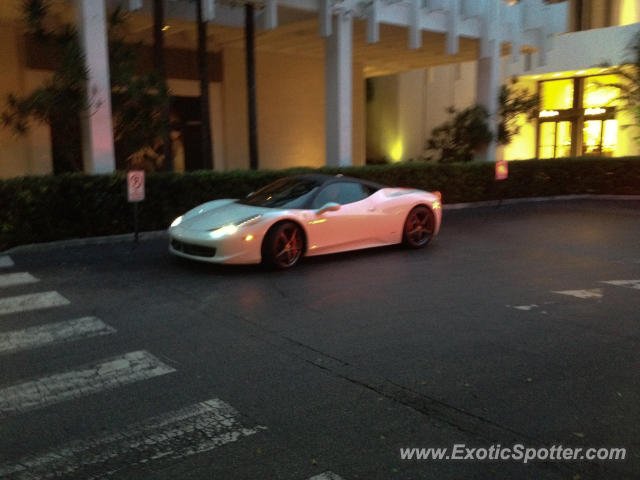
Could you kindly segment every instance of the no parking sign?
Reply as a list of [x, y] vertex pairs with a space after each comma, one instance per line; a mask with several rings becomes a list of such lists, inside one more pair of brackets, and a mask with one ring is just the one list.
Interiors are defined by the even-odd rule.
[[127, 190], [128, 202], [133, 203], [134, 223], [134, 241], [138, 243], [138, 203], [145, 199], [145, 174], [144, 170], [133, 170], [128, 172], [127, 177]]
[[501, 160], [503, 161], [497, 161], [495, 164], [495, 180], [503, 180], [507, 178], [508, 176], [508, 165], [507, 161]]
[[127, 186], [128, 202], [139, 202], [145, 200], [145, 174], [144, 170], [133, 170], [128, 172], [127, 177]]

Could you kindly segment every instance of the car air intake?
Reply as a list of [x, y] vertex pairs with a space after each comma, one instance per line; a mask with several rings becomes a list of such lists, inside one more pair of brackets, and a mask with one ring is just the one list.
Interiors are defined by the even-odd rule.
[[203, 257], [214, 257], [216, 253], [216, 248], [211, 247], [207, 247], [183, 242], [178, 240], [172, 239], [171, 244], [173, 249], [175, 250], [189, 255]]

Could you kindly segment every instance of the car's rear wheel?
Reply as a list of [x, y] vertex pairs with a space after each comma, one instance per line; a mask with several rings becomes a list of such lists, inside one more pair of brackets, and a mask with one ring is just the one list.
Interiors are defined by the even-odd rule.
[[302, 229], [296, 224], [292, 222], [283, 222], [276, 225], [270, 229], [265, 237], [262, 248], [262, 253], [263, 263], [271, 268], [282, 269], [292, 268], [301, 259], [304, 249], [304, 235]]
[[426, 246], [430, 241], [433, 236], [435, 229], [435, 218], [432, 211], [425, 205], [420, 205], [413, 208], [409, 213], [405, 221], [403, 232], [403, 243], [410, 248], [420, 248]]

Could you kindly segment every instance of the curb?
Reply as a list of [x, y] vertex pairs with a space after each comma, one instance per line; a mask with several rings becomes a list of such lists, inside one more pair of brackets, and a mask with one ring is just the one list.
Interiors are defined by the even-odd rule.
[[[575, 200], [596, 200], [629, 201], [640, 201], [640, 195], [611, 195], [580, 194], [576, 195], [513, 198], [501, 200], [495, 200], [476, 202], [448, 204], [443, 205], [443, 210], [455, 210], [527, 203]], [[132, 242], [134, 238], [134, 233], [82, 238], [24, 245], [14, 247], [2, 252], [7, 254], [45, 251], [54, 249], [84, 246]], [[168, 238], [167, 230], [139, 232], [139, 241]]]
[[[23, 245], [17, 246], [1, 252], [6, 254], [17, 253], [37, 252], [63, 248], [120, 243], [134, 242], [134, 233], [123, 234], [93, 237], [81, 238]], [[151, 240], [165, 237], [168, 238], [167, 230], [159, 230], [153, 231], [139, 232], [139, 241]]]
[[475, 208], [526, 203], [575, 200], [601, 200], [640, 201], [640, 195], [608, 195], [586, 194], [578, 194], [574, 195], [566, 195], [539, 197], [532, 197], [512, 198], [506, 199], [464, 203], [446, 204], [443, 205], [443, 210], [456, 210], [470, 208]]

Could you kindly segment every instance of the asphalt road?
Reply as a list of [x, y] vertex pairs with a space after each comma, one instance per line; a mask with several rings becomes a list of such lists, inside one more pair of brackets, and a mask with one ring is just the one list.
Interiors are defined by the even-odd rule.
[[[220, 267], [177, 260], [168, 256], [165, 240], [56, 249], [0, 256], [0, 325], [0, 478], [230, 479], [315, 480], [532, 479], [640, 479], [640, 202], [579, 201], [519, 205], [445, 212], [441, 235], [424, 250], [410, 251], [395, 247], [310, 259], [288, 272], [266, 272], [257, 267]], [[400, 448], [452, 448], [457, 444], [472, 448], [551, 447], [626, 447], [626, 460], [598, 461], [401, 460]]]

